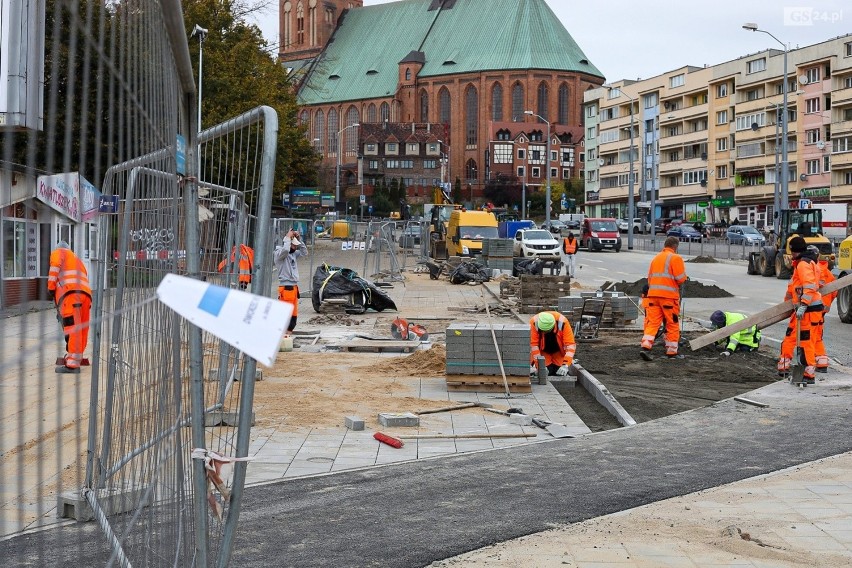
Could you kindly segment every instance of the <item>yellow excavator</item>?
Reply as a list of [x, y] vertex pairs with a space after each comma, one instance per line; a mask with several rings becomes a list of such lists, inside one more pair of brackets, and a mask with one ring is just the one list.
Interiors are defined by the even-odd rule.
[[446, 241], [446, 235], [447, 231], [446, 226], [453, 210], [462, 209], [461, 205], [454, 204], [448, 194], [439, 187], [435, 187], [433, 191], [433, 200], [432, 204], [427, 204], [424, 208], [424, 214], [430, 218], [429, 237], [429, 254], [430, 258], [438, 260], [446, 260], [448, 257]]
[[836, 261], [832, 243], [823, 233], [822, 224], [822, 210], [815, 208], [810, 209], [789, 209], [779, 211], [780, 221], [777, 246], [766, 245], [758, 252], [752, 252], [749, 261], [749, 274], [760, 274], [766, 277], [775, 276], [779, 279], [790, 279], [792, 272], [792, 257], [789, 247], [789, 241], [796, 236], [802, 236], [808, 244], [816, 246], [820, 252], [820, 260], [828, 261], [829, 269], [833, 269]]

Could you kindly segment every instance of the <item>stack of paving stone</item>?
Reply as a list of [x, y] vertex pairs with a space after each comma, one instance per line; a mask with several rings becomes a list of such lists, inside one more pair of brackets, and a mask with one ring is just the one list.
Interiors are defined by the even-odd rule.
[[483, 256], [486, 260], [486, 266], [491, 269], [506, 271], [511, 274], [513, 267], [513, 248], [514, 244], [512, 239], [485, 239], [483, 242]]
[[622, 292], [581, 292], [579, 296], [566, 296], [558, 298], [558, 311], [566, 315], [573, 322], [580, 317], [585, 299], [601, 299], [605, 301], [605, 308], [600, 326], [606, 328], [624, 327], [637, 319], [639, 314], [638, 305], [641, 298], [630, 298]]
[[570, 276], [527, 275], [520, 275], [519, 309], [521, 313], [537, 313], [544, 310], [557, 310], [560, 297], [570, 294]]
[[528, 388], [530, 384], [529, 373], [529, 326], [521, 324], [454, 323], [446, 329], [446, 371], [448, 388], [457, 387], [457, 390], [500, 390], [504, 389], [500, 365], [494, 343], [495, 338], [500, 350], [503, 368], [511, 389], [515, 387]]

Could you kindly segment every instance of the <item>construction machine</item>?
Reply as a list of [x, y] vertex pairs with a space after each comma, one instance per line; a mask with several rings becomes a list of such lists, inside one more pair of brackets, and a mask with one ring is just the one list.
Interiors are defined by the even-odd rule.
[[792, 274], [792, 257], [789, 245], [790, 240], [796, 236], [802, 236], [808, 244], [816, 246], [820, 253], [820, 260], [826, 260], [831, 270], [835, 264], [835, 256], [832, 243], [824, 236], [822, 226], [822, 210], [815, 208], [807, 209], [788, 209], [779, 211], [780, 221], [778, 235], [778, 241], [776, 246], [764, 245], [761, 251], [751, 253], [749, 273], [758, 273], [766, 277], [775, 276], [779, 279], [789, 279]]
[[448, 194], [443, 191], [440, 187], [435, 187], [433, 193], [433, 203], [424, 205], [424, 216], [430, 217], [429, 238], [429, 254], [430, 258], [438, 260], [448, 260], [447, 245], [446, 241], [447, 235], [447, 224], [451, 216], [452, 211], [463, 208], [462, 206], [454, 204]]
[[[852, 234], [840, 243], [838, 252], [837, 265], [833, 275], [839, 278], [852, 274]], [[838, 315], [843, 323], [852, 323], [852, 286], [847, 286], [840, 289], [835, 300]]]

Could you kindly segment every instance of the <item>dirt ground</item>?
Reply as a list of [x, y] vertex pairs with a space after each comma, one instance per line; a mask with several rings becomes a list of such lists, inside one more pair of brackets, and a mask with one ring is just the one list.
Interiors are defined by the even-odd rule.
[[[700, 407], [750, 391], [775, 381], [775, 356], [766, 347], [755, 353], [735, 353], [728, 357], [722, 357], [712, 345], [692, 353], [687, 345], [682, 345], [680, 351], [685, 358], [669, 360], [659, 339], [653, 351], [654, 361], [647, 362], [639, 357], [639, 342], [641, 331], [602, 331], [600, 342], [579, 343], [576, 357], [580, 364], [606, 386], [630, 415], [639, 423]], [[607, 413], [601, 414], [597, 403], [580, 388], [567, 389], [554, 383], [572, 407], [594, 432], [620, 426]], [[699, 334], [686, 332], [682, 338], [682, 344]]]

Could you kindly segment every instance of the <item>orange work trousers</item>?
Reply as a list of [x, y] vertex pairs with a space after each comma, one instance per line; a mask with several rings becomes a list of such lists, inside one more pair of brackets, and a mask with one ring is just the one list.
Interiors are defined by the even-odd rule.
[[[806, 312], [799, 323], [800, 329], [799, 342], [805, 358], [803, 362], [805, 367], [804, 376], [808, 378], [814, 378], [816, 367], [816, 338], [821, 332], [823, 312]], [[796, 316], [794, 312], [790, 317], [784, 338], [781, 345], [781, 351], [777, 366], [778, 373], [788, 373], [793, 360], [796, 340]]]
[[293, 310], [288, 327], [288, 332], [292, 332], [296, 325], [298, 313], [299, 294], [299, 290], [298, 286], [278, 286], [278, 300], [291, 304], [293, 308]]
[[65, 366], [69, 368], [79, 368], [82, 362], [84, 352], [87, 346], [88, 339], [91, 304], [91, 299], [87, 294], [71, 292], [64, 296], [57, 307], [61, 318], [66, 344]]
[[665, 321], [665, 339], [666, 355], [671, 356], [677, 355], [680, 336], [679, 318], [680, 306], [680, 301], [676, 299], [656, 297], [647, 297], [644, 302], [645, 310], [644, 331], [641, 343], [641, 347], [648, 350], [652, 349], [657, 334], [661, 326]]
[[822, 312], [821, 316], [820, 324], [813, 329], [815, 337], [815, 364], [817, 369], [822, 369], [827, 370], [829, 366], [829, 360], [824, 342], [825, 317], [828, 310]]

